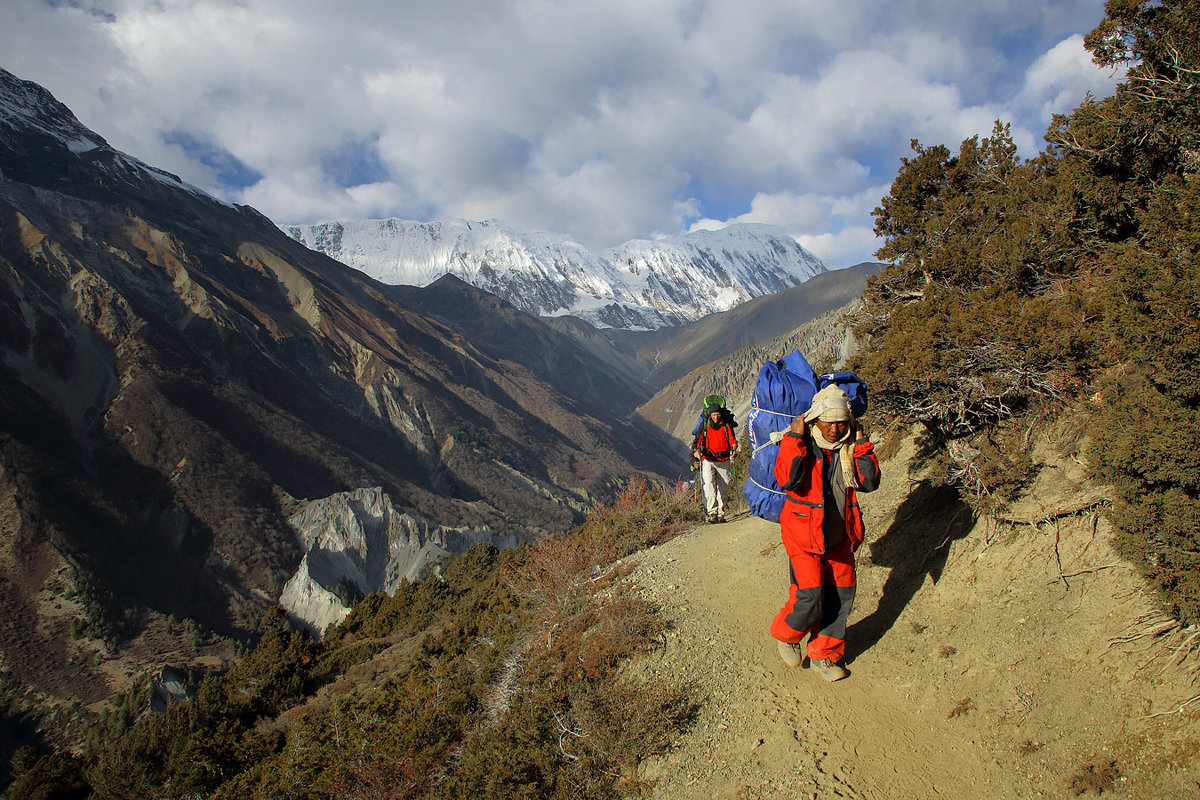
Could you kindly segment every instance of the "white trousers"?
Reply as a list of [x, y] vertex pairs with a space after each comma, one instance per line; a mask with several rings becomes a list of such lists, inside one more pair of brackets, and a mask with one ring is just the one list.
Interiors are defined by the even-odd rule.
[[701, 464], [701, 478], [707, 515], [724, 515], [725, 497], [730, 481], [733, 461], [715, 462], [704, 459]]

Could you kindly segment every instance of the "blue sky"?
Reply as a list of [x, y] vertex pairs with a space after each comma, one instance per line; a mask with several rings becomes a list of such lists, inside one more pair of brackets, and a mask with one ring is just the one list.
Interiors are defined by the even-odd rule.
[[913, 139], [955, 147], [965, 137], [988, 134], [997, 118], [1009, 123], [1025, 157], [1037, 153], [1052, 113], [1070, 111], [1088, 92], [1105, 97], [1121, 76], [1092, 65], [1081, 39], [1103, 16], [1103, 0], [896, 0], [843, 0], [388, 0], [5, 0], [0, 5], [0, 67], [46, 87], [113, 145], [230, 201], [252, 205], [282, 225], [351, 218], [498, 219], [520, 230], [561, 232], [595, 248], [741, 221], [777, 224], [835, 267], [871, 259], [876, 248], [871, 217]]

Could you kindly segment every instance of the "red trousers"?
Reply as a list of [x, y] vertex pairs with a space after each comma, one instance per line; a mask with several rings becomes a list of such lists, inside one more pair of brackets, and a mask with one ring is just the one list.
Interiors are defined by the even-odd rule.
[[789, 598], [771, 624], [770, 634], [780, 641], [799, 644], [808, 638], [807, 653], [810, 659], [817, 660], [828, 658], [836, 662], [841, 661], [844, 655], [847, 620], [852, 608], [856, 589], [854, 556], [849, 539], [844, 540], [830, 552], [823, 555], [799, 551], [789, 553]]

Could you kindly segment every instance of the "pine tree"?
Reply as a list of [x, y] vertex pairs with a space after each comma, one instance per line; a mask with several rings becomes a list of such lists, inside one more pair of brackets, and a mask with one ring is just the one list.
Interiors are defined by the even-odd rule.
[[1087, 96], [1071, 114], [1055, 118], [1047, 134], [1048, 149], [1033, 160], [1020, 162], [1006, 127], [998, 123], [989, 138], [964, 140], [955, 156], [946, 147], [912, 144], [916, 156], [904, 160], [890, 193], [875, 212], [876, 231], [885, 241], [877, 257], [893, 262], [867, 289], [855, 330], [865, 342], [857, 367], [873, 387], [877, 405], [909, 421], [925, 423], [930, 448], [941, 449], [948, 477], [979, 501], [1019, 487], [1023, 446], [1005, 435], [1013, 421], [1050, 403], [1064, 406], [1086, 395], [1102, 399], [1090, 460], [1096, 477], [1113, 485], [1119, 497], [1112, 515], [1119, 546], [1161, 593], [1168, 608], [1183, 621], [1200, 622], [1200, 460], [1193, 442], [1200, 425], [1200, 4], [1178, 0], [1109, 0], [1106, 18], [1084, 40], [1100, 66], [1130, 66], [1114, 96], [1099, 101]]

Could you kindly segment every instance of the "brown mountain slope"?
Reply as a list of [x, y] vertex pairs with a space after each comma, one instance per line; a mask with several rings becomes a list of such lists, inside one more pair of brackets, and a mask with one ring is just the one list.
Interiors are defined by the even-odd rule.
[[822, 273], [795, 287], [773, 295], [756, 298], [728, 311], [709, 315], [689, 325], [646, 332], [616, 330], [604, 331], [619, 348], [631, 353], [653, 367], [648, 380], [660, 389], [700, 367], [747, 348], [768, 346], [775, 339], [785, 337], [817, 317], [844, 306], [860, 296], [870, 275], [878, 273], [883, 264], [864, 263], [849, 268]]
[[[111, 149], [43, 90], [0, 73], [0, 398], [0, 613], [11, 622], [0, 635], [1, 667], [11, 719], [25, 709], [62, 707], [66, 716], [128, 684], [129, 671], [167, 660], [198, 665], [226, 647], [214, 635], [243, 633], [278, 596], [301, 554], [286, 517], [306, 500], [367, 486], [381, 486], [397, 507], [437, 521], [529, 536], [570, 528], [593, 499], [636, 470], [660, 474], [671, 467], [654, 435], [552, 385], [536, 365], [478, 345], [445, 325], [405, 307], [399, 296], [362, 275], [298, 245], [255, 211], [221, 203]], [[482, 325], [495, 311], [482, 305], [474, 313]]]
[[832, 369], [846, 357], [853, 342], [842, 318], [859, 302], [854, 300], [845, 306], [826, 312], [764, 345], [753, 345], [736, 350], [713, 362], [695, 368], [663, 388], [637, 409], [637, 414], [652, 424], [665, 430], [678, 440], [689, 442], [705, 396], [713, 394], [722, 395], [737, 419], [744, 420], [749, 410], [755, 381], [764, 362], [778, 359], [798, 349], [817, 371]]
[[[494, 358], [515, 361], [598, 415], [625, 415], [651, 395], [645, 380], [646, 366], [616, 352], [601, 334], [590, 347], [587, 335], [578, 333], [576, 328], [531, 316], [498, 297], [468, 284], [453, 275], [446, 275], [426, 287], [391, 286], [387, 289], [409, 308], [443, 323], [472, 342], [482, 351]], [[585, 322], [571, 318], [582, 329], [593, 328]]]

